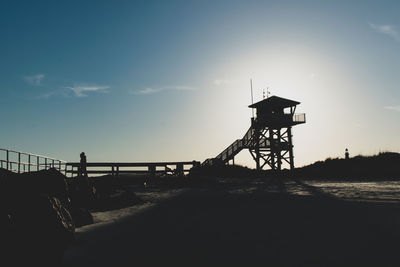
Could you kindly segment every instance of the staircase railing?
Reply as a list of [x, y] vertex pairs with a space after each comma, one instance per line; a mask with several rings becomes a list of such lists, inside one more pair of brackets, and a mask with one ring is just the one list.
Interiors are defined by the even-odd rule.
[[[243, 149], [245, 148], [249, 148], [254, 147], [254, 141], [253, 137], [254, 133], [254, 128], [250, 127], [242, 139], [239, 139], [234, 142], [214, 158], [206, 159], [203, 163], [202, 165], [213, 165], [216, 159], [223, 163], [225, 163], [229, 161]], [[270, 147], [270, 142], [269, 140], [265, 138], [261, 138], [259, 141], [259, 147], [261, 148], [265, 148]]]
[[[251, 126], [242, 139], [239, 139], [234, 142], [214, 158], [218, 159], [224, 163], [228, 162], [230, 160], [236, 155], [244, 148], [250, 146], [250, 142], [251, 142], [254, 131], [254, 130]], [[213, 159], [208, 159], [202, 164], [204, 165], [211, 164], [212, 166]]]
[[230, 160], [232, 156], [236, 155], [243, 147], [243, 143], [241, 139], [239, 139], [237, 140], [229, 146], [222, 152], [216, 157], [224, 162], [224, 163]]

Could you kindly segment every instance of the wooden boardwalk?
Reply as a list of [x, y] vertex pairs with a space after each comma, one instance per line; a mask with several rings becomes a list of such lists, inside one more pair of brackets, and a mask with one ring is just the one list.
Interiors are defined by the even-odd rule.
[[[91, 162], [86, 164], [87, 168], [87, 174], [94, 174], [98, 175], [103, 174], [105, 175], [110, 174], [114, 176], [117, 176], [121, 174], [147, 174], [154, 175], [158, 174], [183, 175], [188, 172], [192, 167], [200, 165], [200, 162], [196, 161], [186, 161], [184, 162], [136, 162], [132, 163], [124, 162], [126, 163], [116, 162]], [[66, 174], [70, 174], [72, 177], [78, 174], [81, 164], [78, 162], [67, 162], [66, 165]]]
[[[181, 162], [130, 162], [90, 162], [86, 164], [87, 168], [87, 174], [98, 175], [105, 175], [110, 174], [114, 176], [117, 176], [121, 174], [148, 174], [153, 175], [160, 174], [181, 176], [189, 172], [192, 167], [200, 165], [200, 162], [196, 161], [183, 161]], [[78, 174], [81, 164], [80, 162], [67, 162], [63, 160], [57, 159], [35, 154], [7, 149], [0, 148], [0, 167], [13, 172], [20, 173], [43, 170], [54, 168], [68, 176], [73, 177]]]

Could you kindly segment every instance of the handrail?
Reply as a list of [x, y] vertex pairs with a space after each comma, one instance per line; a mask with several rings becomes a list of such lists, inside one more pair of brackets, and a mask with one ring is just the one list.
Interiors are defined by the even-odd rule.
[[66, 163], [66, 161], [62, 160], [49, 157], [37, 154], [30, 153], [26, 152], [19, 151], [8, 149], [0, 148], [1, 151], [7, 151], [15, 153], [19, 153], [24, 155], [29, 155], [35, 157], [46, 158], [52, 160], [60, 161], [64, 163]]
[[236, 141], [229, 146], [216, 157], [217, 158], [221, 159], [224, 163], [227, 159], [228, 161], [232, 155], [236, 155], [243, 147], [243, 144], [242, 139], [237, 139]]
[[[0, 150], [6, 153], [0, 153], [0, 166], [2, 168], [4, 168], [10, 171], [14, 171], [20, 173], [27, 171], [31, 171], [32, 166], [34, 170], [38, 171], [42, 169], [55, 168], [60, 171], [66, 171], [66, 161], [53, 158], [36, 154], [25, 152], [8, 149], [0, 148]], [[17, 165], [17, 168], [14, 170], [13, 165]], [[3, 159], [1, 157], [5, 155], [5, 159]], [[27, 159], [27, 163], [23, 158]]]
[[235, 155], [241, 151], [245, 146], [249, 146], [248, 142], [250, 141], [254, 130], [251, 126], [242, 139], [238, 139], [235, 141], [229, 146], [219, 154], [215, 157], [225, 162], [231, 159], [231, 157]]
[[293, 122], [305, 123], [306, 122], [306, 118], [305, 113], [297, 113], [299, 114], [294, 114], [293, 117]]

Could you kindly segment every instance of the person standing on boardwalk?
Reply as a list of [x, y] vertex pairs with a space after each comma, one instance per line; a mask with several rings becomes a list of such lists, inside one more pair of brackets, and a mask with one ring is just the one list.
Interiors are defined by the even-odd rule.
[[78, 174], [78, 180], [80, 195], [80, 201], [85, 207], [89, 207], [94, 197], [93, 185], [90, 182], [88, 177], [87, 168], [87, 160], [86, 156], [84, 152], [83, 151], [80, 155], [80, 164]]

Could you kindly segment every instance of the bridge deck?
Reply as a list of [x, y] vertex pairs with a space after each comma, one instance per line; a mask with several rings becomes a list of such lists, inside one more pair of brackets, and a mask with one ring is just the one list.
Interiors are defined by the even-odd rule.
[[[184, 173], [188, 173], [191, 168], [200, 164], [200, 162], [194, 161], [184, 161], [182, 162], [116, 162], [91, 162], [86, 164], [88, 174], [110, 174], [114, 176], [118, 176], [120, 174], [134, 174], [145, 173], [153, 175], [158, 174], [168, 174], [183, 175]], [[79, 173], [79, 169], [81, 165], [79, 162], [70, 162], [66, 164], [66, 174], [73, 176]]]

